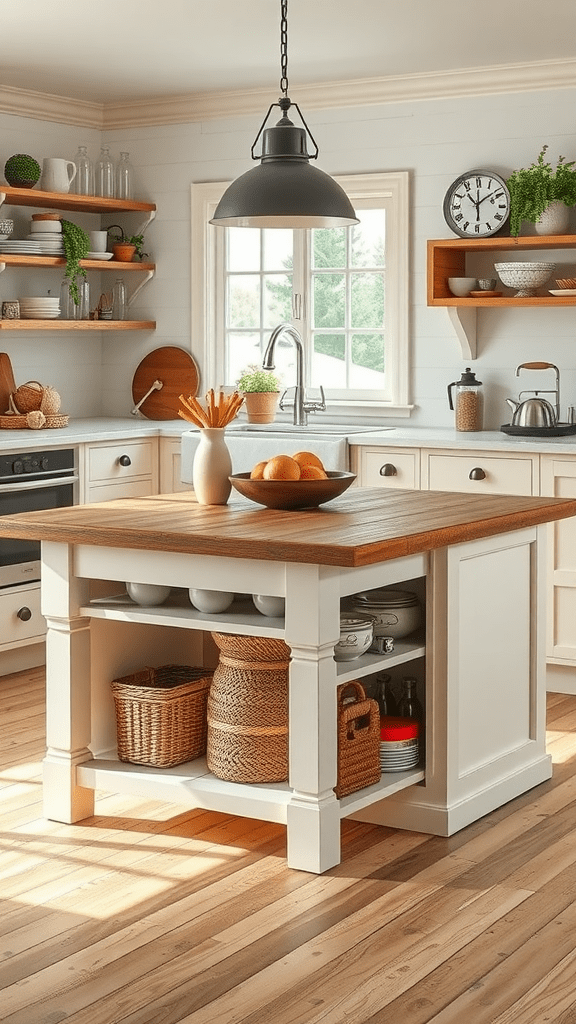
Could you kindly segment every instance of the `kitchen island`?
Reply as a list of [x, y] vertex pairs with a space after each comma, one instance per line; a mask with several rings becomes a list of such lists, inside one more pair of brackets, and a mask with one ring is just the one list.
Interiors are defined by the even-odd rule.
[[[94, 790], [121, 792], [287, 824], [289, 866], [322, 873], [340, 861], [340, 818], [349, 817], [446, 836], [551, 776], [551, 762], [545, 748], [544, 632], [545, 522], [576, 516], [576, 500], [354, 488], [317, 511], [281, 512], [243, 504], [201, 507], [189, 493], [126, 499], [0, 518], [0, 535], [42, 540], [42, 610], [47, 620], [47, 749], [44, 765], [45, 816], [63, 822], [76, 822], [94, 813]], [[290, 781], [282, 784], [244, 784], [222, 781], [209, 773], [203, 758], [167, 770], [119, 762], [110, 680], [150, 665], [162, 665], [192, 652], [199, 665], [209, 648], [202, 640], [210, 630], [283, 638], [291, 649], [289, 715]], [[380, 782], [338, 800], [334, 793], [337, 769], [336, 686], [399, 666], [420, 679], [425, 710], [425, 761], [410, 771], [382, 774]], [[339, 637], [340, 600], [359, 591], [394, 584], [418, 592], [425, 610], [425, 632], [397, 643], [392, 654], [367, 654], [352, 662], [334, 662], [333, 648]], [[244, 594], [259, 593], [285, 597], [285, 617], [263, 618], [248, 601], [238, 600], [222, 615], [201, 614], [190, 605], [187, 592], [190, 586]], [[153, 608], [134, 605], [122, 591], [125, 580], [175, 587], [168, 603]]]

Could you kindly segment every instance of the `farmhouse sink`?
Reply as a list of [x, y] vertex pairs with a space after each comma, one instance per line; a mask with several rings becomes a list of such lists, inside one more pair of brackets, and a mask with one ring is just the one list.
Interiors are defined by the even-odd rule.
[[[235, 423], [227, 427], [227, 434], [235, 433], [278, 436], [276, 435], [308, 436], [311, 441], [326, 436], [338, 436], [345, 437], [352, 434], [369, 432], [374, 429], [366, 426], [352, 426], [344, 424], [321, 423], [317, 420], [307, 425], [302, 426], [281, 422], [274, 422], [269, 424]], [[378, 430], [385, 429], [393, 429], [378, 426]]]

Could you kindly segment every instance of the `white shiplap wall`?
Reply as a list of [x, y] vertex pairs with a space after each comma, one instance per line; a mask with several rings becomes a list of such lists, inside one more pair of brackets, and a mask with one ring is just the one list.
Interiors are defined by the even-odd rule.
[[[411, 422], [419, 426], [451, 426], [453, 420], [446, 401], [446, 387], [466, 366], [444, 309], [426, 307], [426, 239], [450, 236], [442, 217], [442, 200], [448, 184], [463, 170], [483, 165], [504, 174], [535, 159], [543, 143], [549, 143], [551, 157], [576, 158], [576, 133], [573, 114], [576, 88], [473, 97], [423, 100], [325, 111], [304, 110], [320, 149], [319, 165], [331, 174], [406, 169], [411, 173], [412, 249], [411, 281], [412, 399], [416, 406]], [[71, 414], [126, 414], [131, 406], [131, 377], [144, 354], [164, 344], [190, 345], [190, 182], [232, 178], [250, 167], [249, 150], [261, 120], [253, 115], [239, 118], [108, 131], [103, 134], [114, 155], [127, 148], [135, 168], [138, 197], [156, 202], [159, 211], [147, 234], [148, 248], [157, 264], [157, 275], [139, 295], [134, 316], [156, 318], [156, 333], [60, 336], [51, 333], [4, 335], [3, 348], [11, 353], [18, 380], [39, 377], [61, 389]], [[533, 384], [528, 371], [519, 382], [513, 373], [519, 362], [540, 359], [556, 363], [561, 370], [562, 405], [576, 404], [576, 312], [570, 308], [538, 310], [485, 310], [479, 317], [478, 357], [473, 366], [485, 387], [487, 428], [494, 429], [510, 417], [503, 398]], [[29, 152], [40, 160], [45, 156], [73, 157], [79, 143], [87, 143], [92, 157], [98, 157], [100, 133], [11, 115], [0, 115], [0, 165], [14, 151]], [[0, 297], [9, 298], [25, 286], [19, 273], [12, 271], [0, 276]], [[33, 278], [36, 285], [47, 287], [45, 274]], [[113, 284], [113, 276], [101, 275], [102, 287]], [[195, 357], [200, 358], [199, 342], [192, 346]], [[54, 286], [58, 288], [61, 275], [54, 273]], [[553, 375], [538, 378], [546, 385]]]

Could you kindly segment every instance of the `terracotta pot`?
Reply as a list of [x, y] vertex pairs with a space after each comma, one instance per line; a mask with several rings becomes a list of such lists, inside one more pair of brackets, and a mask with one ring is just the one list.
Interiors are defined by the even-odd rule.
[[136, 251], [136, 246], [126, 243], [114, 243], [112, 249], [115, 260], [121, 262], [132, 262]]
[[254, 423], [270, 423], [274, 421], [280, 392], [244, 392], [244, 397], [248, 421]]

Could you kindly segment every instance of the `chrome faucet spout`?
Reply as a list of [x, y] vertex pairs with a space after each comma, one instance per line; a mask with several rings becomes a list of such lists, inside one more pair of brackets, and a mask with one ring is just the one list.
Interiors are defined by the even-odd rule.
[[290, 323], [286, 322], [279, 325], [272, 331], [264, 354], [262, 366], [266, 371], [275, 369], [274, 356], [274, 351], [277, 340], [284, 335], [290, 336], [296, 348], [296, 381], [294, 403], [294, 417], [293, 421], [295, 425], [307, 425], [307, 413], [305, 405], [304, 368], [304, 354], [302, 338], [297, 329]]

